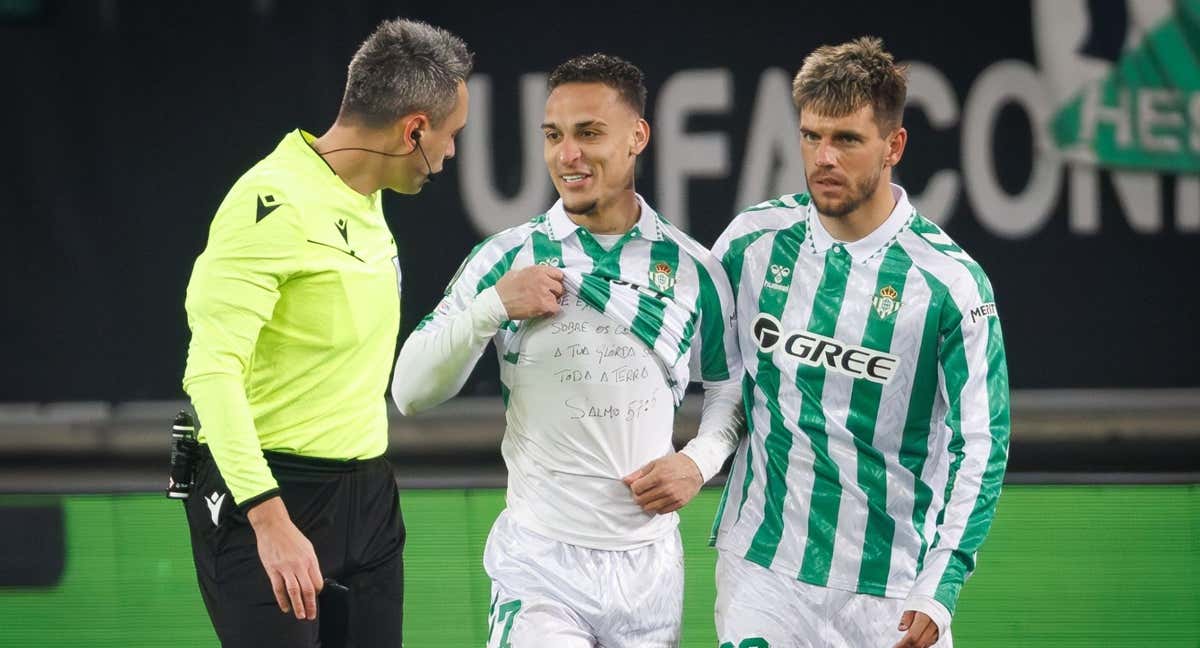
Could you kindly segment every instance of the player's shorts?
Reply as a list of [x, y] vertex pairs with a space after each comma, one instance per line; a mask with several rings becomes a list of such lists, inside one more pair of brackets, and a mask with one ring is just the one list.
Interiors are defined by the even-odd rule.
[[492, 582], [492, 601], [489, 611], [489, 648], [662, 648], [679, 646], [684, 578], [682, 546], [677, 529], [651, 544], [628, 550], [603, 550], [580, 547], [553, 540], [518, 525], [505, 511], [501, 513], [491, 530], [485, 550], [484, 566]]
[[280, 488], [280, 494], [292, 520], [314, 546], [323, 578], [333, 578], [350, 589], [345, 595], [327, 587], [318, 599], [317, 621], [297, 620], [294, 614], [281, 612], [260, 559], [254, 533], [244, 512], [236, 505], [206, 446], [202, 448], [190, 497], [184, 500], [200, 591], [221, 644], [226, 648], [297, 648], [342, 646], [395, 647], [401, 643], [403, 588], [402, 552], [405, 534], [393, 472], [385, 458], [343, 462], [269, 452], [263, 453]]
[[[897, 630], [904, 609], [904, 600], [861, 594], [811, 585], [768, 569], [734, 554], [720, 550], [716, 570], [717, 594], [715, 618], [719, 648], [892, 648], [906, 633]], [[952, 637], [949, 628], [933, 648], [952, 648]]]

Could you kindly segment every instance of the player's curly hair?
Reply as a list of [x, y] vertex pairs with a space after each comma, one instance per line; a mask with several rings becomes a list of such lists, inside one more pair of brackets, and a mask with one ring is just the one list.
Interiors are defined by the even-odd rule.
[[588, 55], [575, 57], [557, 66], [550, 75], [548, 81], [548, 89], [552, 91], [559, 86], [568, 83], [601, 83], [617, 90], [622, 100], [628, 104], [640, 117], [644, 115], [647, 95], [643, 72], [635, 65], [619, 57], [601, 53], [595, 53]]
[[793, 100], [798, 113], [808, 109], [826, 116], [839, 117], [855, 112], [865, 105], [872, 105], [877, 125], [881, 133], [886, 134], [901, 125], [907, 89], [906, 66], [896, 66], [892, 55], [884, 50], [882, 39], [865, 36], [842, 44], [820, 46], [805, 59], [793, 82]]

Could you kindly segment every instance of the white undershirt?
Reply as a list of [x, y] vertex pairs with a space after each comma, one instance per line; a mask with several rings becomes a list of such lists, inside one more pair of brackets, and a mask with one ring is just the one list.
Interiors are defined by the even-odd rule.
[[675, 528], [677, 515], [649, 515], [640, 509], [622, 478], [649, 462], [673, 452], [671, 440], [674, 416], [674, 400], [663, 370], [653, 353], [623, 326], [587, 305], [577, 296], [569, 292], [560, 300], [561, 310], [556, 316], [530, 322], [521, 340], [517, 365], [504, 368], [509, 390], [506, 432], [501, 450], [509, 471], [508, 502], [509, 512], [522, 526], [565, 543], [601, 549], [627, 549], [652, 542]]
[[[638, 510], [621, 478], [650, 461], [672, 453], [673, 399], [662, 370], [654, 356], [610, 318], [587, 308], [572, 294], [562, 300], [563, 308], [553, 319], [525, 322], [528, 331], [516, 366], [501, 367], [511, 391], [506, 414], [508, 423], [502, 451], [509, 469], [509, 504], [519, 522], [553, 539], [595, 548], [630, 548], [646, 544], [676, 528], [677, 514], [651, 516]], [[410, 335], [398, 355], [392, 387], [393, 398], [401, 413], [410, 415], [440, 404], [459, 390], [507, 314], [494, 287], [483, 290], [465, 309], [451, 315], [436, 330], [419, 330]], [[705, 385], [703, 410], [697, 435], [680, 452], [695, 461], [704, 482], [710, 479], [736, 447], [742, 422], [740, 376]], [[570, 343], [586, 345], [589, 355], [553, 357], [562, 348], [552, 327], [588, 322], [588, 333], [576, 333]], [[616, 423], [588, 415], [591, 405], [629, 409], [635, 400], [651, 401], [649, 408], [636, 406], [637, 416], [620, 414]], [[561, 382], [563, 369], [584, 369], [583, 381], [592, 362], [601, 370], [587, 379], [600, 384], [575, 384], [569, 397], [586, 399], [588, 407], [571, 409], [585, 403], [567, 399], [572, 383]], [[607, 332], [597, 333], [600, 326], [609, 326]]]
[[622, 234], [591, 234], [592, 238], [596, 240], [605, 251], [610, 251], [615, 245], [624, 235]]

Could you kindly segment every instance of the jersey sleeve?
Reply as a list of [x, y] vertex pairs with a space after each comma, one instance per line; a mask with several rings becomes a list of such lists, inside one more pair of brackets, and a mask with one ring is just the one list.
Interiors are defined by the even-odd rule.
[[758, 212], [743, 212], [735, 217], [714, 243], [711, 253], [723, 269], [735, 299], [741, 288], [744, 261], [747, 248], [755, 241], [769, 231], [768, 227], [755, 221], [756, 216], [763, 216]]
[[479, 294], [496, 283], [512, 266], [513, 261], [522, 246], [523, 241], [513, 239], [512, 229], [484, 240], [474, 247], [461, 264], [445, 290], [443, 298], [437, 305], [417, 326], [414, 332], [434, 332], [444, 326], [457, 314], [467, 309]]
[[742, 379], [742, 362], [738, 347], [736, 328], [737, 324], [734, 297], [727, 277], [720, 263], [709, 253], [696, 259], [696, 269], [699, 280], [699, 310], [696, 337], [692, 344], [691, 375], [707, 383]]
[[522, 245], [506, 246], [511, 237], [497, 236], [480, 243], [464, 261], [448, 285], [443, 298], [431, 313], [424, 318], [405, 342], [397, 357], [392, 386], [393, 399], [401, 413], [410, 415], [444, 402], [460, 390], [482, 354], [487, 343], [507, 321], [507, 314], [494, 285], [509, 270]]
[[932, 598], [953, 614], [962, 585], [975, 567], [976, 554], [987, 534], [994, 516], [1005, 472], [1010, 433], [1009, 390], [1003, 338], [990, 283], [979, 273], [976, 286], [968, 290], [957, 290], [944, 302], [940, 317], [939, 389], [948, 406], [944, 424], [949, 430], [950, 473], [947, 484], [946, 503], [929, 550], [911, 595]]
[[202, 433], [235, 501], [245, 508], [276, 493], [278, 487], [264, 459], [246, 393], [246, 380], [261, 329], [270, 318], [280, 295], [280, 288], [300, 267], [304, 237], [295, 209], [284, 200], [264, 207], [258, 193], [244, 190], [230, 197], [221, 205], [211, 227], [207, 247], [195, 263], [186, 294], [185, 307], [191, 335], [183, 384], [202, 424]]

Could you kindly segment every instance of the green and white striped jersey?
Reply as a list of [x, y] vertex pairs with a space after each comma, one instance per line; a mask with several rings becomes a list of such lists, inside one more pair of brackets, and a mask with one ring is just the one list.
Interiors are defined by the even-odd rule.
[[[541, 535], [568, 544], [604, 550], [627, 550], [653, 542], [676, 529], [677, 514], [653, 515], [640, 509], [622, 478], [671, 452], [675, 410], [686, 384], [693, 379], [705, 381], [706, 407], [697, 435], [682, 451], [693, 459], [707, 480], [736, 447], [736, 399], [742, 368], [737, 346], [732, 292], [723, 268], [711, 253], [665, 221], [638, 196], [640, 215], [637, 224], [623, 235], [595, 236], [569, 219], [559, 200], [547, 213], [485, 240], [470, 254], [436, 309], [407, 340], [398, 358], [393, 393], [400, 411], [410, 413], [441, 401], [457, 390], [489, 340], [497, 346], [507, 426], [500, 449], [508, 469], [507, 512], [516, 523]], [[514, 323], [502, 320], [507, 314], [493, 285], [508, 271], [541, 263], [562, 268], [565, 289], [558, 313]]]
[[[678, 405], [690, 380], [717, 382], [739, 377], [742, 370], [737, 350], [733, 299], [720, 262], [705, 248], [667, 221], [638, 196], [641, 213], [638, 223], [607, 251], [587, 230], [571, 221], [558, 201], [551, 209], [526, 223], [491, 236], [476, 246], [460, 267], [438, 306], [417, 326], [417, 331], [440, 326], [439, 319], [462, 310], [482, 291], [494, 285], [507, 271], [541, 263], [563, 269], [565, 287], [591, 307], [629, 328], [629, 333], [654, 352]], [[507, 399], [507, 365], [517, 365], [523, 328], [515, 322], [506, 322], [494, 339], [501, 359], [502, 388]]]
[[739, 339], [746, 372], [743, 387], [749, 431], [739, 446], [714, 527], [712, 542], [719, 548], [811, 584], [877, 596], [933, 598], [953, 614], [961, 586], [974, 567], [976, 553], [991, 524], [1004, 475], [1009, 437], [1009, 393], [1002, 334], [989, 281], [981, 268], [936, 225], [914, 211], [902, 188], [892, 185], [897, 204], [888, 219], [871, 235], [851, 243], [836, 242], [821, 224], [807, 194], [789, 195], [749, 208], [733, 221], [712, 249], [728, 271], [741, 321]]

